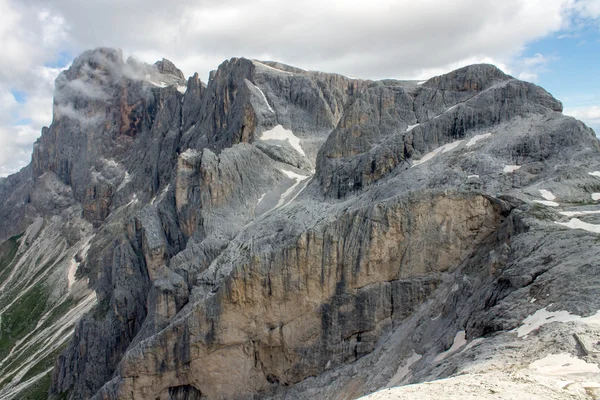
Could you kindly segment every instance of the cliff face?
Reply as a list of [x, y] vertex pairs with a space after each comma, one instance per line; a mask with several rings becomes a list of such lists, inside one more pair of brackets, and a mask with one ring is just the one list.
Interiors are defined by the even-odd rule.
[[[212, 72], [206, 85], [195, 75], [185, 82], [182, 72], [166, 59], [151, 66], [123, 59], [119, 50], [100, 49], [84, 53], [57, 79], [53, 123], [35, 144], [31, 165], [0, 184], [2, 257], [0, 304], [14, 325], [0, 336], [3, 399], [50, 387], [50, 398], [147, 399], [355, 398], [381, 388], [497, 368], [509, 370], [554, 353], [569, 353], [590, 363], [600, 334], [597, 319], [585, 318], [600, 309], [597, 255], [594, 193], [600, 192], [600, 146], [591, 129], [561, 113], [562, 104], [538, 86], [512, 78], [491, 65], [473, 65], [421, 83], [390, 80], [375, 82], [304, 70], [274, 62], [231, 59]], [[535, 311], [570, 315], [571, 324], [552, 323], [522, 334]], [[44, 300], [29, 325], [20, 322], [19, 306], [35, 296]]]

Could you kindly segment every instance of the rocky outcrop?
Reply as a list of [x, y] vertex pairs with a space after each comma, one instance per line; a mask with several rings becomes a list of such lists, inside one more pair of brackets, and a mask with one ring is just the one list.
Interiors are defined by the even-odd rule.
[[465, 138], [468, 132], [487, 130], [516, 117], [531, 114], [546, 114], [550, 111], [562, 111], [562, 105], [544, 90], [532, 84], [516, 80], [490, 65], [475, 65], [429, 80], [421, 86], [404, 84], [389, 86], [372, 87], [349, 104], [344, 116], [323, 147], [319, 159], [320, 181], [326, 195], [341, 199], [349, 193], [362, 190], [396, 168], [409, 168], [414, 160], [441, 146]]
[[184, 123], [191, 128], [185, 130], [183, 139], [184, 147], [198, 148], [207, 147], [218, 152], [222, 149], [237, 143], [248, 143], [260, 138], [261, 133], [279, 125], [296, 133], [303, 141], [303, 146], [309, 154], [309, 158], [314, 158], [321, 144], [340, 119], [346, 102], [355, 94], [363, 90], [369, 85], [368, 81], [350, 79], [340, 75], [306, 71], [275, 63], [275, 67], [263, 62], [235, 58], [221, 64], [217, 70], [211, 72], [208, 86], [196, 117], [187, 118], [194, 124]]
[[[57, 247], [47, 257], [55, 281], [64, 282], [48, 309], [75, 310], [70, 327], [80, 316], [71, 339], [54, 364], [50, 397], [74, 399], [253, 399], [356, 398], [381, 388], [501, 368], [501, 373], [554, 353], [589, 354], [600, 337], [592, 316], [600, 309], [596, 268], [596, 194], [600, 192], [600, 144], [588, 127], [561, 113], [562, 104], [537, 85], [517, 80], [488, 64], [466, 67], [421, 83], [389, 80], [375, 82], [296, 68], [279, 63], [234, 58], [221, 64], [205, 85], [196, 74], [187, 80], [168, 59], [150, 65], [123, 59], [119, 50], [100, 49], [84, 53], [57, 80], [53, 124], [42, 132], [29, 167], [0, 183], [0, 214], [16, 228], [0, 228], [1, 239], [27, 230], [20, 246]], [[522, 335], [529, 314], [554, 311], [553, 318], [578, 322], [534, 328]], [[36, 251], [17, 253], [14, 265], [29, 265], [34, 277]], [[0, 390], [12, 396], [25, 390], [24, 373]], [[31, 362], [6, 369], [6, 376], [33, 369]], [[15, 300], [0, 293], [0, 305]]]
[[[210, 398], [242, 398], [254, 392], [270, 392], [279, 385], [290, 385], [331, 367], [351, 362], [372, 351], [380, 337], [408, 315], [435, 290], [439, 274], [457, 266], [480, 241], [496, 229], [502, 219], [502, 206], [480, 196], [456, 197], [437, 196], [415, 204], [409, 200], [404, 207], [396, 202], [350, 213], [334, 223], [305, 233], [278, 251], [266, 252], [264, 247], [273, 245], [272, 239], [248, 238], [239, 244], [248, 248], [232, 253], [229, 249], [216, 260], [216, 264], [236, 265], [225, 280], [220, 291], [184, 311], [170, 327], [133, 350], [123, 359], [119, 373], [123, 380], [115, 394], [119, 399], [160, 393], [182, 383], [195, 387]], [[148, 357], [149, 349], [153, 349], [151, 360], [142, 363], [140, 357]], [[183, 365], [187, 365], [185, 376], [180, 372]]]
[[[165, 60], [151, 67], [130, 60], [124, 62], [120, 51], [109, 49], [100, 49], [80, 55], [68, 70], [61, 73], [56, 81], [56, 91], [54, 103], [54, 119], [50, 128], [43, 130], [41, 138], [36, 142], [32, 159], [33, 173], [36, 177], [47, 171], [52, 171], [73, 188], [76, 199], [84, 204], [86, 218], [99, 226], [113, 209], [128, 202], [133, 193], [145, 200], [152, 198], [170, 177], [179, 143], [181, 112], [181, 94], [172, 86], [159, 90], [164, 85], [182, 83], [181, 71], [177, 70]], [[129, 178], [133, 175], [139, 175], [135, 181]]]
[[30, 200], [30, 192], [33, 186], [32, 171], [32, 167], [28, 166], [17, 173], [12, 175], [7, 178], [0, 181], [0, 204], [3, 204], [0, 208], [0, 218], [3, 222], [0, 226], [0, 241], [3, 241], [13, 236], [25, 231], [28, 225], [32, 223], [32, 219], [28, 211]]
[[185, 80], [185, 77], [182, 71], [177, 68], [172, 62], [164, 58], [160, 61], [156, 61], [155, 65], [159, 73], [166, 75], [171, 75], [180, 80]]

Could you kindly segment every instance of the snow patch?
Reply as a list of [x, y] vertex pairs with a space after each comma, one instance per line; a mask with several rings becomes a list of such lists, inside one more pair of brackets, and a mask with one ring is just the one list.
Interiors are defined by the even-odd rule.
[[262, 194], [259, 198], [256, 204], [257, 207], [262, 201], [266, 194], [266, 192]]
[[540, 189], [539, 191], [541, 195], [544, 199], [549, 200], [551, 201], [556, 199], [556, 196], [552, 193], [549, 191], [544, 189]]
[[184, 95], [187, 90], [187, 86], [183, 85], [179, 85], [181, 86], [177, 86], [177, 90]]
[[409, 132], [413, 130], [415, 127], [421, 125], [418, 123], [413, 125], [408, 125], [408, 126], [405, 131], [405, 132]]
[[422, 82], [417, 82], [417, 85], [421, 85], [427, 82], [428, 81], [420, 81]]
[[120, 164], [113, 159], [102, 159], [103, 163], [108, 166], [114, 168], [119, 168]]
[[282, 169], [281, 172], [285, 174], [288, 178], [292, 179], [296, 182], [291, 186], [283, 193], [276, 206], [275, 205], [275, 209], [280, 207], [294, 200], [296, 196], [295, 196], [287, 201], [289, 196], [291, 195], [299, 184], [311, 176], [300, 175], [291, 171]]
[[479, 178], [479, 175], [471, 175], [467, 176], [467, 179], [475, 179]]
[[600, 177], [600, 171], [595, 171], [587, 173], [592, 176], [599, 177]]
[[521, 167], [522, 166], [512, 165], [506, 165], [503, 170], [504, 173], [511, 173], [516, 171], [520, 169]]
[[591, 325], [600, 325], [600, 311], [591, 316], [583, 318], [580, 316], [572, 314], [567, 311], [561, 311], [549, 312], [546, 308], [542, 308], [526, 318], [523, 321], [521, 326], [512, 330], [512, 333], [516, 331], [518, 337], [525, 337], [542, 326], [554, 322], [563, 322], [563, 323], [576, 321], [585, 323]]
[[252, 60], [253, 63], [262, 67], [285, 74], [290, 75], [294, 75], [293, 73], [275, 68], [255, 60]]
[[600, 193], [592, 193], [591, 196], [592, 200], [596, 201], [600, 200]]
[[262, 90], [256, 85], [253, 86], [259, 91], [262, 96], [263, 99], [267, 106], [267, 107], [271, 113], [276, 113], [270, 105], [266, 97], [266, 96]]
[[152, 79], [147, 79], [147, 83], [148, 82], [157, 87], [161, 88], [165, 88], [169, 85], [167, 83], [160, 81], [159, 82], [151, 80]]
[[291, 130], [287, 130], [280, 125], [278, 125], [270, 130], [263, 132], [260, 138], [262, 140], [274, 140], [287, 141], [297, 152], [306, 157], [306, 155], [300, 144], [301, 139], [294, 135], [294, 134]]
[[452, 150], [459, 146], [462, 142], [462, 140], [461, 140], [450, 143], [442, 147], [444, 147], [441, 153], [444, 153]]
[[438, 362], [444, 359], [448, 356], [455, 352], [462, 347], [467, 343], [465, 331], [459, 331], [455, 336], [452, 346], [446, 351], [439, 354], [434, 360], [434, 362]]
[[592, 211], [569, 211], [559, 212], [559, 214], [569, 217], [579, 216], [583, 215], [600, 214], [600, 210], [594, 210]]
[[[296, 194], [293, 197], [286, 201], [286, 202], [283, 206], [283, 207], [292, 202], [299, 196], [306, 187], [310, 181], [308, 178], [312, 177], [311, 176], [307, 176], [306, 178], [297, 183], [297, 185], [302, 184], [303, 182], [303, 186], [301, 189], [297, 190]], [[293, 190], [289, 192], [293, 194]]]
[[168, 184], [161, 192], [158, 196], [154, 196], [151, 201], [150, 204], [153, 205], [157, 200], [161, 202], [168, 191], [170, 187], [170, 184]]
[[571, 229], [580, 229], [588, 231], [594, 233], [600, 233], [600, 225], [587, 223], [577, 218], [572, 218], [569, 222], [565, 223], [559, 222], [554, 222], [557, 224], [567, 227]]
[[439, 154], [444, 153], [445, 153], [454, 149], [463, 141], [459, 140], [442, 146], [432, 151], [424, 156], [419, 160], [415, 160], [412, 165], [411, 167], [413, 167], [421, 164], [433, 158]]
[[127, 184], [128, 183], [130, 182], [131, 178], [130, 174], [126, 171], [123, 179], [119, 186], [118, 186], [116, 190], [117, 192], [124, 188]]
[[461, 350], [461, 354], [467, 351], [485, 340], [484, 338], [476, 338], [470, 342]]
[[530, 364], [528, 368], [538, 373], [555, 376], [561, 376], [573, 374], [584, 374], [589, 373], [596, 374], [600, 373], [600, 369], [597, 364], [588, 363], [567, 353], [562, 353], [558, 354], [551, 354]]
[[532, 202], [536, 203], [551, 207], [558, 207], [559, 205], [559, 203], [551, 201], [545, 200], [535, 200]]
[[467, 149], [468, 148], [476, 144], [479, 141], [490, 137], [493, 135], [490, 133], [485, 133], [487, 134], [476, 135], [472, 137], [466, 145]]
[[139, 200], [137, 197], [137, 194], [133, 193], [131, 199], [128, 203], [121, 207], [127, 207], [131, 205], [136, 204], [140, 201]]
[[412, 365], [413, 365], [423, 357], [419, 354], [413, 351], [413, 354], [409, 358], [405, 360], [404, 364], [400, 365], [397, 370], [396, 374], [391, 378], [387, 386], [392, 387], [397, 385], [401, 383], [404, 378], [410, 373], [410, 369]]
[[302, 180], [307, 178], [308, 176], [301, 175], [296, 173], [292, 171], [282, 169], [281, 172], [285, 174], [288, 178], [296, 180]]

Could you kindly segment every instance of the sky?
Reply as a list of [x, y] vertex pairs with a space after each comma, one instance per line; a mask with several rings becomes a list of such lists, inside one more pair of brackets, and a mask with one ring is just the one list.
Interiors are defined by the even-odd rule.
[[600, 0], [512, 0], [492, 1], [470, 0], [372, 0], [368, 1], [340, 0], [269, 1], [259, 0], [181, 0], [174, 2], [158, 0], [0, 0], [0, 161], [0, 177], [16, 172], [30, 161], [33, 142], [39, 137], [41, 128], [51, 123], [54, 79], [81, 51], [102, 46], [121, 48], [126, 56], [152, 63], [164, 57], [171, 60], [188, 76], [197, 71], [205, 82], [210, 72], [226, 59], [237, 57], [279, 61], [306, 69], [340, 73], [361, 78], [426, 79], [469, 64], [483, 62], [492, 63], [515, 77], [539, 84], [563, 102], [566, 114], [578, 117], [600, 134]]

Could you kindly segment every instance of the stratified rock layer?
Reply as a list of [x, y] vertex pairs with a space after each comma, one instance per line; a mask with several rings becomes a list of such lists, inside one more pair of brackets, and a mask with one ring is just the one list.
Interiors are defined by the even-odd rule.
[[[386, 80], [375, 82], [304, 70], [274, 62], [231, 59], [212, 72], [207, 85], [196, 75], [188, 79], [167, 59], [151, 66], [123, 58], [118, 50], [99, 49], [82, 54], [57, 80], [53, 123], [36, 143], [30, 167], [0, 183], [0, 216], [12, 225], [1, 226], [0, 239], [50, 226], [72, 235], [64, 250], [79, 249], [67, 271], [57, 262], [55, 275], [69, 280], [60, 299], [95, 290], [94, 309], [79, 320], [70, 341], [54, 365], [50, 397], [74, 399], [157, 399], [356, 398], [384, 387], [499, 369], [504, 374], [545, 356], [565, 352], [591, 362], [600, 333], [594, 314], [600, 309], [596, 237], [597, 221], [592, 194], [600, 192], [600, 146], [592, 131], [580, 122], [561, 114], [562, 104], [538, 86], [512, 78], [491, 65], [469, 66], [423, 82]], [[537, 326], [526, 335], [520, 333], [528, 315], [543, 309], [573, 323]], [[1, 390], [11, 395], [25, 389], [15, 381]], [[34, 266], [33, 253], [21, 252], [15, 258]]]

